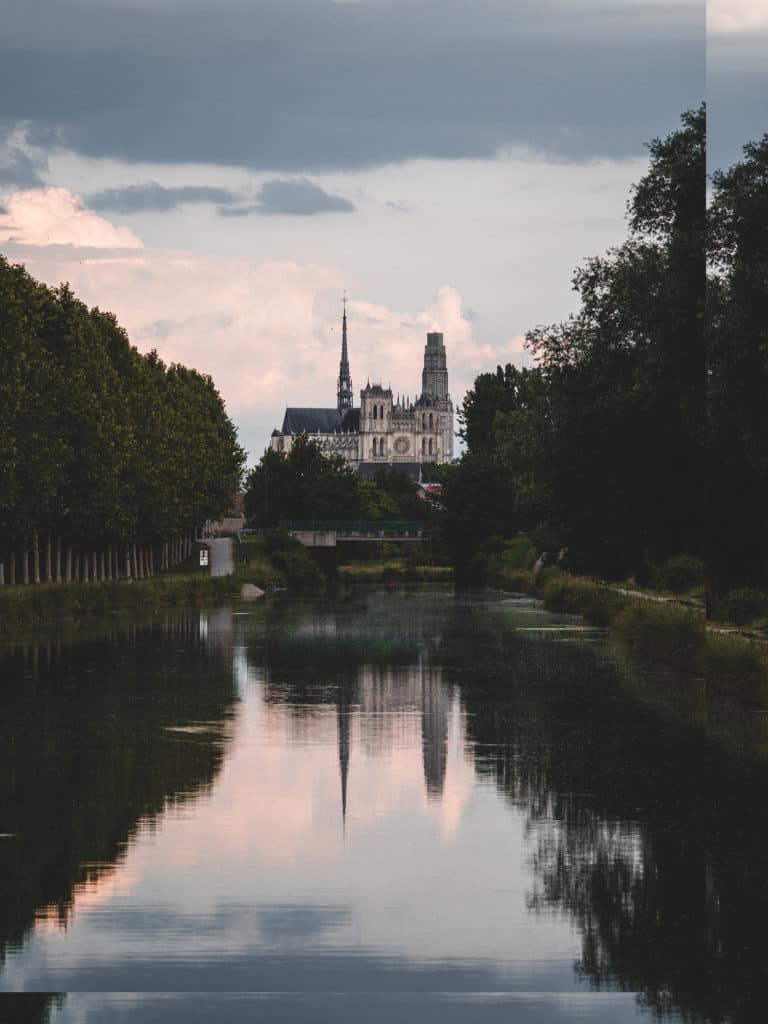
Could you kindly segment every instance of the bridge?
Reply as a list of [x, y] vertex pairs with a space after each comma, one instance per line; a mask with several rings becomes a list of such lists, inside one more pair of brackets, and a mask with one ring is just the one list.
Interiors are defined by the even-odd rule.
[[437, 529], [432, 525], [421, 521], [393, 520], [389, 521], [379, 520], [345, 520], [333, 521], [307, 520], [305, 521], [280, 521], [279, 527], [285, 530], [307, 547], [335, 547], [340, 542], [385, 542], [389, 543], [418, 542], [433, 539]]

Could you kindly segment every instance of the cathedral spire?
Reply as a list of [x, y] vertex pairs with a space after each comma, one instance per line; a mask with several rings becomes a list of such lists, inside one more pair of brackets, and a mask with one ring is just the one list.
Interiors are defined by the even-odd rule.
[[337, 384], [337, 406], [339, 411], [351, 409], [353, 404], [353, 391], [349, 365], [347, 335], [346, 296], [344, 292], [343, 303], [342, 332], [342, 345], [339, 374]]

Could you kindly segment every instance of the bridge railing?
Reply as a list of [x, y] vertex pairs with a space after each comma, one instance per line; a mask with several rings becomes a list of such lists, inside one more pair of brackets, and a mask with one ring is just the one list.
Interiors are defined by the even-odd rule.
[[393, 520], [308, 520], [304, 521], [292, 520], [284, 520], [279, 522], [279, 527], [289, 532], [334, 532], [338, 535], [386, 536], [433, 536], [436, 531], [434, 526], [423, 521]]

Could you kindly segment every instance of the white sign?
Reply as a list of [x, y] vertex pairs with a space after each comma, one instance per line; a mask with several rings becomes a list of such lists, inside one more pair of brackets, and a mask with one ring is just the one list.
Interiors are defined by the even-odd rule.
[[200, 566], [208, 566], [209, 558], [209, 553], [207, 548], [202, 548], [199, 553], [200, 562]]

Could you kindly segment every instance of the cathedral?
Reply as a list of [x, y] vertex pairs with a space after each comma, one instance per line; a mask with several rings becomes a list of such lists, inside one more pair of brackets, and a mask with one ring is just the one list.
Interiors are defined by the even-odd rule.
[[342, 347], [335, 408], [286, 408], [281, 430], [274, 429], [271, 442], [274, 451], [289, 452], [295, 436], [305, 434], [318, 442], [325, 453], [342, 455], [363, 477], [370, 478], [384, 466], [391, 466], [402, 470], [418, 481], [423, 463], [445, 463], [453, 458], [453, 406], [449, 393], [445, 350], [442, 333], [428, 333], [424, 354], [421, 393], [415, 400], [399, 396], [395, 402], [391, 388], [369, 383], [360, 393], [360, 407], [355, 407], [349, 363], [346, 306], [345, 302], [342, 320]]

